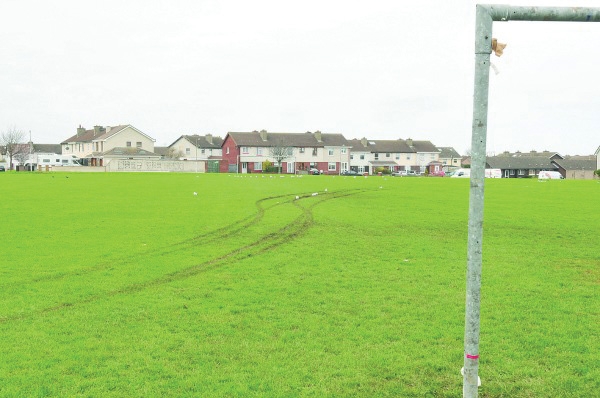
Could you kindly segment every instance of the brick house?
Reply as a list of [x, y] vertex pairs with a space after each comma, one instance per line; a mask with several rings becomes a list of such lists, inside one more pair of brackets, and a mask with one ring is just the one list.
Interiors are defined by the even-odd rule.
[[277, 160], [273, 154], [284, 147], [287, 153], [281, 162], [281, 173], [292, 174], [298, 172], [306, 172], [312, 168], [320, 170], [325, 174], [339, 174], [345, 170], [349, 169], [350, 151], [349, 142], [340, 134], [329, 134], [318, 131], [302, 133], [270, 133], [265, 130], [248, 132], [229, 132], [223, 140], [220, 172], [254, 173], [263, 171], [266, 160], [277, 166]]

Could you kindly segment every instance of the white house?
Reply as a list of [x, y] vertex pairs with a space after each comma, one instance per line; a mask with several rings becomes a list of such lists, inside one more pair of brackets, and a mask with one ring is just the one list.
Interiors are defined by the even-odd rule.
[[143, 149], [145, 153], [151, 153], [153, 156], [155, 139], [145, 134], [131, 125], [120, 125], [115, 127], [107, 126], [95, 126], [90, 131], [80, 126], [77, 130], [76, 134], [61, 143], [62, 154], [72, 154], [83, 159], [87, 159], [87, 163], [92, 166], [101, 166], [106, 164], [109, 159], [104, 159], [104, 154], [115, 148]]

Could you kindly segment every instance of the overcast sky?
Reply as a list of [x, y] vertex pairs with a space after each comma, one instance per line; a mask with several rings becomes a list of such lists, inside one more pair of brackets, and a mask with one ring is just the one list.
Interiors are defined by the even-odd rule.
[[[470, 0], [449, 1], [311, 0], [296, 1], [272, 0], [105, 0], [101, 1], [65, 0], [1, 0], [0, 5], [0, 132], [14, 126], [32, 135], [35, 143], [58, 143], [75, 134], [78, 126], [131, 124], [155, 139], [158, 146], [167, 146], [183, 134], [208, 134], [224, 137], [228, 131], [305, 132], [319, 130], [326, 133], [341, 133], [347, 138], [428, 140], [439, 146], [452, 146], [462, 155], [470, 148], [474, 67], [475, 3]], [[600, 23], [495, 22], [493, 36], [508, 44], [502, 57], [491, 57], [498, 74], [491, 70], [488, 145], [489, 152], [549, 150], [565, 154], [593, 154], [600, 144]], [[511, 5], [600, 7], [600, 1], [549, 1], [529, 0]]]

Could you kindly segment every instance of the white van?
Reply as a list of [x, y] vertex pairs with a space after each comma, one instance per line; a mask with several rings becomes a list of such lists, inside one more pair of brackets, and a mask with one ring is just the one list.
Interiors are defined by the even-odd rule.
[[564, 178], [560, 172], [556, 171], [540, 171], [538, 175], [538, 179], [540, 180], [555, 179], [562, 179]]
[[464, 169], [462, 168], [455, 171], [451, 178], [470, 178], [470, 169]]

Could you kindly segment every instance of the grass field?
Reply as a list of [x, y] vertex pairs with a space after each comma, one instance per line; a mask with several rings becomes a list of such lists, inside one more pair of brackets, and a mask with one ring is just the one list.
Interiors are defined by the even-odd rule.
[[[46, 174], [4, 173], [0, 176], [2, 227], [0, 278], [0, 396], [128, 396], [411, 396], [456, 397], [462, 395], [462, 379], [468, 195], [468, 179], [305, 176], [301, 178], [242, 177], [219, 174]], [[600, 391], [600, 251], [598, 247], [600, 183], [593, 181], [498, 180], [486, 180], [480, 352], [481, 397], [592, 397]]]

